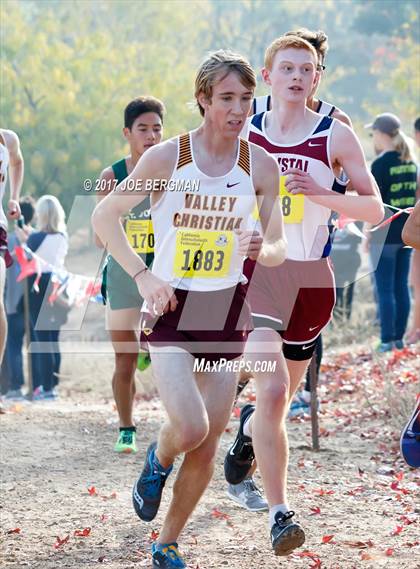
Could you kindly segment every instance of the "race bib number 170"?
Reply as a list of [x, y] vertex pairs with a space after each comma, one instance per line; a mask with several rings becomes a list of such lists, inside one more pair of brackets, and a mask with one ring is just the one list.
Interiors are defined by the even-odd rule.
[[175, 277], [188, 278], [198, 277], [203, 278], [212, 278], [225, 277], [229, 272], [234, 243], [234, 235], [232, 231], [219, 232], [217, 231], [202, 231], [184, 230], [178, 229], [176, 236], [176, 250], [173, 269]]
[[152, 253], [154, 250], [154, 236], [152, 222], [151, 220], [132, 220], [128, 219], [125, 223], [125, 231], [129, 242], [131, 246], [137, 254], [143, 254]]

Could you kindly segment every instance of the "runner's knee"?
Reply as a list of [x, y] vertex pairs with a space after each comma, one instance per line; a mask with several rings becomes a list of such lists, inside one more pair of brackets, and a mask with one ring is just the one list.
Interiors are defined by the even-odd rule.
[[180, 452], [187, 452], [197, 448], [206, 438], [209, 432], [209, 426], [208, 421], [203, 420], [194, 424], [188, 423], [177, 425], [175, 431], [179, 446], [181, 450]]
[[218, 447], [219, 437], [216, 437], [209, 440], [204, 441], [203, 444], [192, 453], [192, 458], [200, 464], [200, 467], [207, 466], [214, 467]]
[[279, 410], [281, 410], [288, 404], [289, 390], [288, 384], [284, 382], [279, 382], [277, 377], [277, 381], [269, 381], [263, 387], [259, 386], [257, 389], [257, 399], [261, 405], [261, 409], [263, 410], [264, 414], [268, 416], [272, 414], [276, 414]]
[[124, 382], [131, 383], [132, 379], [133, 379], [137, 363], [137, 359], [138, 355], [135, 353], [115, 353], [115, 373], [122, 376]]

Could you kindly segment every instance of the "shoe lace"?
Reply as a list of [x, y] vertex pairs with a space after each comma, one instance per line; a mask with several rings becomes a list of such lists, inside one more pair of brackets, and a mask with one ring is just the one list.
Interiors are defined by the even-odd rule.
[[169, 557], [174, 561], [181, 561], [181, 559], [177, 546], [173, 545], [171, 545], [170, 547], [169, 545], [168, 551]]
[[178, 567], [185, 567], [179, 552], [177, 543], [173, 543], [158, 547], [160, 548], [158, 549], [167, 557], [172, 561], [175, 562], [173, 566]]
[[295, 515], [295, 512], [293, 511], [288, 511], [284, 513], [280, 511], [276, 513], [275, 518], [275, 522], [279, 524], [280, 523], [285, 523]]
[[143, 477], [142, 481], [146, 488], [145, 489], [144, 494], [149, 497], [155, 497], [160, 488], [162, 482], [162, 478], [165, 476], [157, 470], [153, 470], [151, 474]]
[[131, 445], [133, 442], [133, 433], [130, 431], [122, 431], [121, 434], [121, 443], [127, 445]]
[[251, 462], [255, 459], [254, 451], [252, 443], [243, 443], [242, 447], [240, 449], [238, 458], [243, 461], [250, 462]]
[[256, 494], [260, 497], [262, 497], [262, 495], [259, 489], [252, 478], [248, 479], [245, 479], [244, 482], [244, 486], [245, 486], [247, 490]]

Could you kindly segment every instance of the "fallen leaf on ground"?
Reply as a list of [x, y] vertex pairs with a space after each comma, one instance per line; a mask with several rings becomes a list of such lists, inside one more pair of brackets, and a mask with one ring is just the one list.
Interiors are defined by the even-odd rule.
[[385, 555], [388, 556], [392, 556], [394, 554], [394, 550], [393, 548], [389, 548], [385, 551]]
[[218, 519], [222, 519], [227, 520], [231, 517], [227, 514], [222, 512], [215, 508], [214, 508], [211, 513], [211, 517]]
[[415, 519], [411, 519], [404, 515], [403, 515], [398, 518], [400, 520], [398, 521], [403, 521], [404, 525], [410, 525], [414, 523], [416, 523], [416, 521]]
[[312, 513], [309, 515], [316, 515], [321, 514], [321, 509], [318, 507], [313, 507], [315, 508], [310, 508], [310, 509]]
[[63, 546], [64, 545], [68, 542], [70, 538], [70, 534], [67, 535], [67, 536], [62, 539], [58, 536], [56, 536], [56, 542], [55, 542], [53, 547], [56, 549]]
[[156, 541], [158, 539], [159, 535], [159, 531], [153, 529], [150, 535], [151, 542], [152, 541]]
[[75, 530], [74, 532], [74, 536], [81, 537], [87, 537], [89, 536], [91, 532], [91, 528], [89, 527], [87, 527], [82, 530]]
[[335, 491], [333, 490], [326, 490], [322, 488], [320, 488], [315, 490], [314, 489], [314, 493], [320, 495], [318, 496], [331, 495], [335, 493]]
[[353, 548], [365, 549], [366, 548], [373, 547], [374, 545], [375, 544], [371, 541], [373, 540], [369, 540], [365, 542], [363, 541], [344, 541], [342, 542], [343, 544]]

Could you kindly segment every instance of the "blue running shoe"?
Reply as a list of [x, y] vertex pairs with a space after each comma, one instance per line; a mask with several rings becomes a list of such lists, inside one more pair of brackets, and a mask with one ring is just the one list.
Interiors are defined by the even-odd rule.
[[175, 542], [167, 544], [152, 543], [152, 551], [153, 569], [182, 569], [187, 567], [179, 553], [178, 548], [178, 544]]
[[403, 430], [400, 441], [401, 454], [408, 465], [414, 468], [420, 468], [420, 396], [419, 394], [414, 409], [406, 425]]
[[155, 456], [155, 452], [157, 445], [156, 441], [149, 446], [147, 452], [145, 462], [142, 473], [134, 485], [132, 497], [134, 508], [138, 517], [144, 521], [149, 522], [154, 519], [158, 511], [160, 505], [163, 489], [167, 479], [173, 468], [172, 464], [168, 469], [164, 469], [159, 463]]

